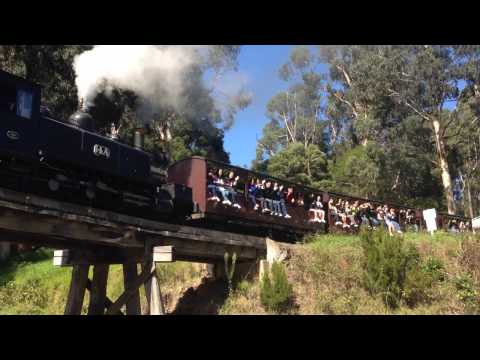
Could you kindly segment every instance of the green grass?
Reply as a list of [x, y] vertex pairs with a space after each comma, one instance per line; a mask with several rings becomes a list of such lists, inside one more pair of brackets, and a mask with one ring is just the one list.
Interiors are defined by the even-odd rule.
[[[399, 308], [393, 310], [386, 307], [380, 297], [371, 295], [364, 287], [362, 280], [364, 257], [359, 236], [334, 235], [316, 236], [306, 240], [306, 244], [298, 248], [287, 264], [288, 277], [294, 288], [295, 299], [299, 314], [467, 314], [478, 313], [480, 309], [480, 270], [476, 272], [480, 267], [480, 245], [465, 247], [461, 244], [469, 243], [478, 244], [480, 239], [475, 240], [470, 236], [454, 235], [439, 231], [433, 235], [412, 233], [404, 234], [406, 242], [411, 242], [419, 251], [422, 261], [421, 266], [433, 271], [442, 263], [442, 281], [434, 281], [423, 296], [429, 301], [420, 301], [411, 306], [404, 301]], [[237, 289], [222, 309], [222, 314], [261, 314], [265, 312], [258, 300], [259, 294], [259, 284], [257, 280], [242, 285], [241, 289]]]
[[[363, 255], [359, 237], [342, 235], [316, 236], [297, 248], [292, 257], [286, 264], [287, 275], [293, 288], [297, 314], [475, 314], [480, 312], [480, 239], [439, 232], [434, 235], [409, 233], [405, 234], [405, 240], [416, 246], [424, 262], [433, 269], [440, 261], [444, 270], [444, 280], [436, 282], [428, 291], [429, 301], [410, 307], [404, 304], [394, 311], [387, 309], [380, 298], [371, 295], [362, 287]], [[41, 249], [23, 256], [17, 256], [0, 265], [0, 314], [63, 314], [71, 273], [71, 267], [54, 267], [52, 263], [53, 251]], [[173, 311], [178, 300], [188, 288], [199, 284], [202, 274], [196, 264], [178, 262], [170, 264], [161, 264], [157, 268], [168, 311]], [[220, 310], [220, 314], [266, 314], [260, 302], [260, 287], [258, 281], [241, 281]], [[114, 301], [123, 291], [123, 274], [121, 265], [110, 266], [107, 294]], [[87, 310], [89, 295], [87, 290], [83, 314]], [[141, 287], [141, 302], [145, 305], [144, 291]]]

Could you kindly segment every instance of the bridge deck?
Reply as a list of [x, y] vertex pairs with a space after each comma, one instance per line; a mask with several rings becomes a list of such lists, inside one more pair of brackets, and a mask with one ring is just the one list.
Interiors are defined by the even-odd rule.
[[0, 234], [3, 241], [29, 243], [33, 245], [65, 249], [93, 249], [106, 256], [113, 255], [127, 258], [143, 256], [146, 244], [154, 246], [173, 246], [175, 250], [175, 258], [179, 260], [205, 262], [216, 262], [223, 258], [225, 252], [236, 252], [239, 261], [251, 261], [266, 255], [266, 242], [264, 238], [154, 221], [59, 201], [0, 188]]

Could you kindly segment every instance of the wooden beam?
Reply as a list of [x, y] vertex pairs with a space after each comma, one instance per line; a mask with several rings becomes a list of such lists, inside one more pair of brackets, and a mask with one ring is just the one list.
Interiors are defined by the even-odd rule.
[[[135, 233], [154, 232], [163, 237], [177, 235], [181, 238], [187, 238], [197, 241], [203, 241], [231, 245], [243, 245], [262, 249], [265, 248], [264, 239], [260, 237], [220, 231], [143, 219], [131, 216], [53, 200], [33, 195], [27, 195], [0, 188], [0, 208], [19, 211], [36, 215], [31, 220], [35, 221], [40, 216], [46, 217], [41, 222], [46, 223], [48, 218], [60, 218], [54, 224], [59, 226], [51, 230], [59, 236], [72, 235], [73, 230], [80, 230], [80, 234], [86, 235], [85, 240], [95, 241], [111, 245], [138, 247], [142, 244], [135, 240], [131, 234], [123, 235], [126, 231], [131, 230]], [[74, 225], [62, 225], [65, 220], [90, 224], [90, 227], [81, 226], [77, 229]], [[18, 203], [13, 203], [5, 200], [14, 201]], [[16, 230], [21, 229], [17, 225]], [[104, 234], [109, 236], [98, 236]]]
[[54, 251], [54, 255], [53, 262], [54, 266], [70, 266], [80, 264], [89, 264], [93, 265], [100, 264], [123, 264], [126, 262], [135, 262], [139, 263], [143, 261], [143, 250], [139, 249], [129, 249], [107, 248], [98, 248], [94, 251], [87, 249], [67, 249]]
[[154, 275], [146, 269], [144, 269], [141, 274], [135, 281], [131, 283], [131, 287], [123, 292], [121, 296], [117, 299], [107, 311], [106, 314], [108, 315], [112, 315], [118, 312], [121, 308], [130, 298], [130, 297], [134, 295], [137, 289]]
[[139, 288], [138, 287], [134, 289], [133, 286], [138, 276], [137, 267], [137, 262], [129, 262], [123, 263], [124, 288], [125, 291], [132, 291], [132, 295], [126, 303], [126, 315], [141, 315], [141, 309]]
[[89, 265], [75, 265], [72, 270], [71, 282], [64, 314], [67, 315], [80, 315], [82, 309], [88, 277]]
[[93, 277], [90, 294], [90, 302], [88, 311], [88, 315], [100, 315], [104, 314], [105, 310], [105, 302], [106, 298], [107, 284], [109, 269], [109, 265], [98, 264], [94, 266], [94, 270]]
[[[105, 300], [104, 308], [108, 310], [113, 303], [106, 295]], [[92, 285], [92, 281], [89, 279], [87, 279], [87, 287], [86, 285], [87, 290], [91, 291]], [[119, 310], [116, 314], [117, 315], [124, 315], [122, 311]]]

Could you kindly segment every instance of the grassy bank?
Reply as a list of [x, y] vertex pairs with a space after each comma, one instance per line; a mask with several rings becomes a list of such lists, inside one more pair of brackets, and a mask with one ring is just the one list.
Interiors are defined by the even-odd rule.
[[[423, 278], [414, 278], [414, 286], [410, 287], [397, 308], [386, 307], [381, 295], [371, 293], [364, 284], [365, 256], [360, 237], [335, 235], [313, 237], [307, 244], [297, 247], [285, 266], [289, 282], [293, 285], [294, 305], [287, 313], [303, 314], [480, 314], [480, 239], [467, 238], [438, 232], [433, 237], [428, 234], [405, 234], [405, 245], [413, 244], [419, 255], [418, 267], [429, 273], [435, 273], [435, 279], [426, 282]], [[0, 266], [0, 314], [63, 314], [72, 268], [53, 267], [52, 262], [52, 251], [38, 250], [32, 253], [14, 258]], [[157, 266], [168, 313], [266, 314], [260, 300], [260, 281], [242, 281], [236, 285], [233, 294], [225, 299], [222, 286], [201, 282], [205, 272], [198, 264], [178, 262]], [[112, 266], [109, 275], [108, 297], [115, 300], [123, 290], [123, 275], [121, 266]], [[146, 307], [142, 288], [142, 308]], [[85, 298], [88, 305], [88, 291]]]
[[[359, 236], [322, 236], [314, 238], [307, 244], [297, 249], [286, 265], [289, 282], [293, 285], [295, 305], [289, 313], [306, 314], [469, 314], [480, 312], [479, 301], [480, 285], [479, 281], [480, 249], [479, 242], [444, 233], [437, 233], [433, 237], [427, 234], [405, 234], [405, 244], [413, 244], [420, 255], [421, 266], [433, 264], [441, 270], [442, 274], [441, 278], [425, 285], [417, 281], [415, 286], [396, 309], [388, 308], [380, 296], [373, 295], [366, 290], [363, 279], [364, 269], [364, 256]], [[260, 302], [260, 281], [248, 282], [241, 282], [235, 292], [227, 301], [220, 312], [226, 314], [266, 314]]]

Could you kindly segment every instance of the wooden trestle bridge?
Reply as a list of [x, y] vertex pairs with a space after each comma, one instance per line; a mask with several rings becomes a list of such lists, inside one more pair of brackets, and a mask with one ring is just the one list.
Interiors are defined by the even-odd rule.
[[[121, 310], [124, 305], [127, 314], [141, 314], [139, 288], [144, 285], [148, 306], [147, 314], [164, 314], [159, 282], [154, 265], [159, 262], [187, 261], [212, 264], [213, 271], [220, 275], [225, 253], [236, 254], [239, 269], [255, 269], [259, 260], [267, 255], [267, 239], [259, 237], [153, 221], [54, 200], [0, 188], [0, 236], [8, 241], [60, 249], [54, 252], [54, 266], [73, 266], [69, 292], [65, 309], [65, 315], [73, 315], [81, 313], [86, 291], [90, 291], [90, 301], [88, 307], [88, 314], [96, 315], [105, 314], [124, 314]], [[124, 276], [124, 292], [119, 298], [113, 301], [107, 298], [106, 292], [109, 267], [113, 264], [122, 264]], [[93, 278], [89, 279], [89, 266], [93, 266]], [[138, 274], [138, 264], [141, 264], [141, 270]]]

